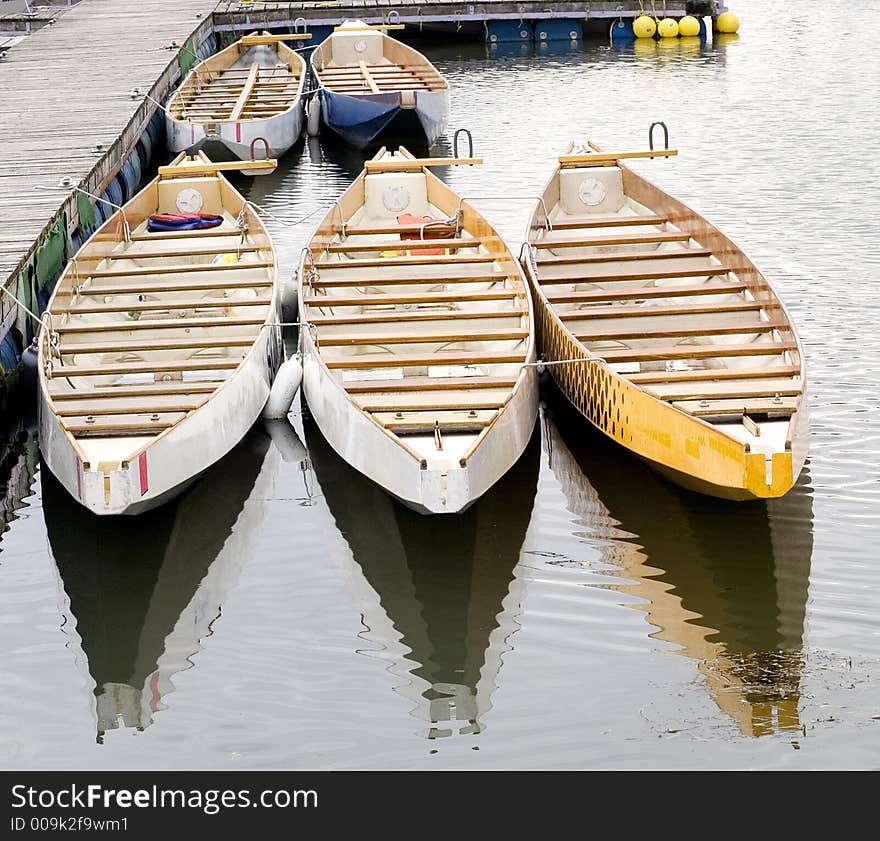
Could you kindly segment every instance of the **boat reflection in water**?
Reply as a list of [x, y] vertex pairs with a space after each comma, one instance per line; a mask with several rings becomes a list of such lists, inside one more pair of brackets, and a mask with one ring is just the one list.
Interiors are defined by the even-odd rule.
[[223, 459], [214, 465], [180, 498], [136, 517], [99, 517], [86, 512], [46, 470], [41, 471], [44, 512], [49, 540], [87, 662], [83, 665], [95, 683], [98, 738], [117, 726], [146, 728], [163, 705], [162, 698], [173, 689], [172, 676], [190, 667], [202, 639], [210, 635], [228, 592], [235, 584], [248, 557], [248, 543], [263, 516], [263, 503], [275, 479], [278, 455], [267, 434], [256, 428]]
[[39, 457], [37, 440], [20, 424], [5, 425], [0, 435], [0, 541], [18, 511], [24, 504], [23, 500], [30, 495], [32, 483]]
[[619, 588], [649, 602], [631, 605], [646, 612], [649, 622], [660, 629], [653, 636], [682, 646], [682, 653], [699, 660], [699, 669], [717, 706], [734, 720], [743, 734], [753, 736], [801, 728], [798, 714], [804, 625], [812, 548], [812, 491], [807, 470], [788, 494], [780, 499], [735, 504], [689, 493], [666, 483], [635, 458], [587, 428], [569, 404], [553, 389], [543, 416], [545, 450], [571, 510], [604, 544], [603, 560], [619, 568], [632, 583]]
[[[384, 652], [396, 660], [391, 670], [407, 679], [397, 691], [415, 703], [414, 715], [428, 720], [427, 738], [474, 734], [484, 729], [483, 717], [491, 707], [491, 696], [508, 637], [515, 629], [516, 593], [512, 591], [513, 570], [519, 560], [536, 493], [540, 448], [537, 430], [521, 458], [499, 482], [462, 514], [427, 517], [409, 510], [341, 459], [325, 440], [309, 416], [303, 417], [307, 449], [321, 493], [371, 591], [360, 599], [369, 638], [380, 641]], [[499, 627], [500, 618], [508, 627]]]

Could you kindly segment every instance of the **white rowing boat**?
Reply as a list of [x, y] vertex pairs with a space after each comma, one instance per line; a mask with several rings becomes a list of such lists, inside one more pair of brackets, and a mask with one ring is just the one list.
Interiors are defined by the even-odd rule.
[[465, 510], [514, 464], [530, 439], [537, 408], [534, 329], [530, 295], [516, 259], [487, 220], [432, 174], [427, 166], [474, 159], [415, 159], [403, 148], [397, 155], [380, 151], [319, 224], [305, 251], [298, 275], [304, 393], [319, 428], [340, 456], [404, 503], [422, 513], [451, 513]]
[[324, 123], [351, 145], [361, 148], [392, 134], [397, 141], [422, 134], [429, 147], [446, 131], [449, 111], [449, 86], [445, 79], [424, 55], [387, 35], [383, 30], [390, 27], [369, 27], [361, 21], [346, 21], [316, 48], [311, 58], [311, 67], [318, 83], [322, 118]]
[[623, 159], [676, 154], [671, 150], [607, 154], [591, 143], [588, 149], [563, 155], [533, 214], [527, 234], [530, 249], [525, 264], [536, 300], [539, 336], [545, 360], [562, 362], [549, 368], [564, 394], [593, 425], [680, 485], [711, 495], [736, 500], [780, 497], [793, 486], [806, 460], [809, 426], [803, 351], [788, 313], [768, 281], [738, 247], [702, 217], [624, 165]]
[[216, 160], [231, 156], [243, 160], [252, 159], [259, 154], [277, 158], [284, 154], [301, 135], [304, 117], [303, 89], [306, 77], [306, 65], [302, 57], [282, 41], [311, 36], [288, 34], [277, 36], [264, 33], [248, 35], [194, 67], [166, 105], [167, 148], [174, 154], [204, 149]]
[[[95, 232], [66, 267], [49, 302], [39, 338], [40, 446], [45, 463], [73, 497], [95, 514], [137, 513], [154, 507], [180, 492], [190, 481], [225, 454], [242, 438], [264, 408], [281, 355], [279, 322], [280, 298], [275, 250], [260, 218], [220, 173], [231, 165], [213, 164], [201, 155], [189, 160], [181, 156]], [[159, 222], [149, 217], [182, 208], [218, 217], [221, 224], [203, 229], [150, 231]]]

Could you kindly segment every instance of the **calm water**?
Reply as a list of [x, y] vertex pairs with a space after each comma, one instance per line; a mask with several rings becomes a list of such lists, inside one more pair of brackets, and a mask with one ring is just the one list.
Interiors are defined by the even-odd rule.
[[[175, 504], [139, 518], [106, 523], [86, 516], [38, 465], [34, 443], [13, 429], [2, 451], [2, 478], [7, 484], [0, 564], [0, 764], [4, 767], [332, 768], [623, 767], [879, 767], [880, 763], [880, 305], [876, 304], [879, 112], [873, 106], [879, 54], [871, 31], [880, 3], [868, 1], [829, 28], [826, 4], [805, 0], [774, 20], [757, 0], [737, 0], [744, 34], [726, 44], [610, 47], [600, 41], [558, 54], [488, 56], [480, 44], [426, 49], [453, 85], [453, 126], [470, 128], [486, 165], [444, 173], [453, 188], [476, 203], [514, 244], [519, 242], [530, 204], [567, 140], [588, 135], [612, 148], [641, 148], [651, 120], [665, 119], [682, 157], [638, 167], [735, 238], [775, 282], [798, 325], [808, 357], [813, 423], [811, 458], [799, 483], [786, 498], [768, 504], [730, 505], [680, 493], [590, 432], [549, 387], [531, 447], [511, 473], [467, 514], [455, 519], [424, 519], [402, 508], [340, 461], [299, 406], [289, 424], [258, 430]], [[312, 142], [296, 148], [276, 175], [254, 179], [248, 194], [277, 217], [270, 222], [290, 271], [314, 221], [284, 226], [327, 205], [360, 169], [361, 157], [338, 146]]]

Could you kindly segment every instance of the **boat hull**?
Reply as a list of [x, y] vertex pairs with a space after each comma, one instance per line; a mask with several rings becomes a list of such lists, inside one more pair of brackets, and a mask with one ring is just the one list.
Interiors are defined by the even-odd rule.
[[[303, 390], [311, 415], [327, 441], [342, 458], [410, 509], [422, 514], [451, 514], [465, 511], [503, 476], [517, 461], [529, 443], [537, 416], [538, 389], [536, 368], [525, 368], [524, 381], [514, 392], [509, 402], [480, 445], [463, 466], [459, 462], [428, 467], [402, 448], [397, 440], [351, 402], [320, 359], [308, 330], [302, 334], [303, 366]], [[528, 361], [534, 362], [534, 347]]]
[[346, 142], [356, 148], [363, 149], [373, 142], [398, 117], [410, 111], [416, 116], [429, 147], [446, 131], [449, 112], [449, 90], [425, 91], [415, 91], [415, 108], [405, 108], [401, 103], [401, 93], [394, 92], [353, 96], [332, 92], [326, 88], [320, 90], [322, 122]]
[[[268, 397], [277, 363], [281, 358], [280, 337], [276, 329], [264, 329], [246, 358], [206, 405], [149, 443], [137, 460], [126, 463], [119, 469], [104, 473], [97, 465], [85, 467], [43, 392], [40, 399], [40, 447], [44, 462], [73, 498], [96, 515], [135, 515], [155, 508], [181, 494], [199, 475], [225, 455], [241, 440], [257, 420]], [[277, 300], [267, 321], [279, 321]]]
[[301, 101], [291, 110], [264, 120], [251, 120], [233, 123], [220, 123], [212, 124], [209, 132], [206, 125], [176, 120], [166, 115], [167, 142], [169, 151], [174, 154], [185, 152], [193, 154], [204, 149], [214, 161], [220, 158], [209, 146], [221, 146], [232, 159], [245, 160], [263, 157], [281, 158], [296, 142], [302, 133], [304, 121], [304, 108]]
[[793, 486], [805, 463], [809, 433], [806, 393], [796, 417], [796, 429], [790, 450], [773, 454], [770, 461], [761, 453], [750, 453], [742, 443], [719, 431], [709, 424], [686, 414], [657, 399], [613, 372], [575, 340], [542, 298], [531, 268], [528, 264], [526, 270], [536, 303], [537, 340], [546, 360], [584, 360], [571, 364], [553, 365], [548, 368], [559, 389], [580, 414], [608, 438], [629, 450], [670, 480], [688, 489], [719, 498], [741, 501], [782, 497]]

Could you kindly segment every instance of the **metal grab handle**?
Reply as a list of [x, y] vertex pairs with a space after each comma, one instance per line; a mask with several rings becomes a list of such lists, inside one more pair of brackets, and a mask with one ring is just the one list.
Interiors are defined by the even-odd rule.
[[664, 134], [664, 148], [669, 150], [669, 133], [665, 122], [659, 121], [654, 121], [649, 128], [649, 148], [652, 152], [654, 149], [653, 134], [655, 127], [660, 126], [662, 127]]
[[474, 154], [473, 138], [471, 132], [465, 128], [460, 128], [455, 131], [453, 139], [453, 154], [455, 158], [460, 157], [458, 149], [458, 141], [459, 135], [463, 132], [467, 137], [469, 144], [469, 154], [465, 157], [473, 158]]
[[257, 136], [259, 137], [254, 137], [250, 144], [250, 156], [252, 161], [256, 161], [255, 154], [255, 146], [258, 141], [262, 141], [265, 149], [265, 159], [269, 159], [271, 157], [270, 152], [270, 147], [268, 142], [265, 137]]

